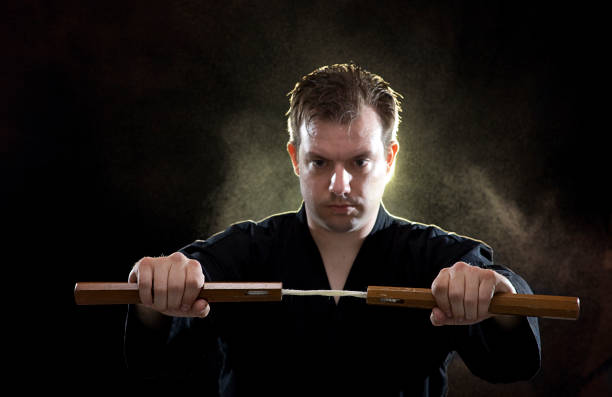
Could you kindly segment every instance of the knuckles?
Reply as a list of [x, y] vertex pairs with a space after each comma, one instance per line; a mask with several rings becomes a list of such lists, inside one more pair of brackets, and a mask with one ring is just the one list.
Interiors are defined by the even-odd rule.
[[472, 266], [464, 262], [460, 261], [461, 262], [457, 262], [450, 268], [454, 271], [463, 271], [470, 268]]
[[439, 296], [446, 295], [448, 286], [449, 272], [450, 272], [449, 268], [442, 268], [439, 273], [432, 283], [431, 288], [433, 296]]
[[200, 283], [198, 279], [192, 278], [187, 278], [185, 282], [185, 285], [186, 289], [199, 289], [200, 287]]
[[488, 269], [480, 269], [481, 271], [481, 280], [486, 281], [495, 281], [496, 277], [496, 273], [492, 270]]
[[149, 257], [144, 257], [138, 261], [137, 264], [137, 265], [139, 269], [148, 268], [152, 266], [153, 262], [153, 258]]
[[[202, 269], [200, 263], [196, 260], [187, 258], [185, 255], [179, 252], [175, 252], [170, 255], [163, 257], [142, 257], [134, 266], [131, 273], [137, 273], [138, 277], [139, 288], [141, 292], [145, 291], [145, 298], [150, 295], [150, 290], [153, 293], [152, 300], [147, 299], [148, 302], [143, 302], [158, 311], [164, 313], [168, 312], [177, 313], [183, 315], [184, 313], [180, 312], [180, 299], [178, 302], [171, 297], [176, 296], [182, 296], [185, 289], [189, 288], [193, 289], [200, 288], [204, 280]], [[184, 282], [176, 282], [176, 278], [172, 277], [157, 279], [153, 276], [156, 274], [168, 274], [171, 269], [185, 273]], [[139, 276], [144, 273], [150, 275], [143, 278]]]
[[[450, 303], [452, 307], [461, 302], [466, 311], [465, 314], [465, 321], [459, 318], [454, 319], [440, 323], [440, 319], [432, 318], [433, 325], [452, 324], [463, 324], [487, 317], [488, 308], [497, 280], [497, 273], [490, 269], [485, 269], [461, 261], [455, 263], [450, 267], [441, 269], [431, 286], [432, 293], [437, 301], [446, 302]], [[487, 288], [480, 290], [475, 294], [473, 290], [467, 291], [463, 280], [478, 280], [475, 286], [486, 284]]]
[[188, 259], [185, 265], [188, 270], [195, 271], [201, 271], [201, 267], [199, 262], [196, 260], [192, 259]]
[[447, 291], [447, 286], [435, 280], [432, 285], [431, 290], [432, 288], [432, 294], [435, 296], [446, 295]]
[[485, 269], [475, 266], [469, 264], [465, 262], [457, 262], [450, 268], [442, 269], [440, 273], [447, 270], [453, 275], [458, 273], [462, 273], [478, 277], [482, 281], [496, 281], [496, 272], [490, 269]]
[[177, 251], [167, 257], [173, 260], [181, 260], [185, 258], [185, 256], [181, 253]]
[[188, 259], [185, 255], [179, 252], [176, 252], [168, 256], [155, 258], [151, 257], [143, 257], [137, 262], [135, 266], [140, 270], [145, 269], [168, 268], [175, 266], [180, 266], [190, 270], [201, 270], [200, 263], [196, 260], [192, 259]]

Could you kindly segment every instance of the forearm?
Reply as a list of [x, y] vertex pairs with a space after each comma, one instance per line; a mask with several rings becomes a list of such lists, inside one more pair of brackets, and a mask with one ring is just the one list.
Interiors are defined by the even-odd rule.
[[[501, 316], [497, 315], [467, 328], [467, 335], [458, 351], [472, 372], [485, 379], [492, 382], [506, 382], [529, 379], [536, 374], [540, 366], [540, 347], [539, 330], [537, 318], [518, 316]], [[521, 294], [529, 294], [533, 293], [528, 284], [519, 276], [506, 267], [493, 264], [490, 268], [506, 278], [512, 284], [513, 292]]]
[[183, 378], [192, 373], [197, 373], [207, 378], [209, 373], [214, 379], [215, 366], [218, 361], [217, 333], [209, 318], [185, 318], [151, 314], [146, 307], [140, 307], [136, 305], [130, 305], [126, 321], [124, 344], [124, 355], [129, 372], [136, 377], [144, 379]]
[[[147, 378], [155, 376], [154, 371], [157, 372], [163, 365], [171, 323], [171, 318], [162, 315], [158, 313], [159, 317], [148, 312], [149, 309], [140, 305], [129, 305], [128, 312], [126, 318], [124, 340], [124, 356], [128, 367], [130, 371], [139, 375]], [[159, 318], [163, 316], [167, 318]]]

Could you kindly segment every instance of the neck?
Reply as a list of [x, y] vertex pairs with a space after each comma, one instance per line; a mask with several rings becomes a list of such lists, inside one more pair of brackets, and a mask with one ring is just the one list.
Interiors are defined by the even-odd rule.
[[[344, 289], [349, 273], [361, 247], [365, 239], [372, 229], [376, 219], [374, 216], [364, 227], [348, 232], [337, 232], [331, 231], [309, 220], [308, 224], [313, 239], [319, 250], [331, 289]], [[334, 297], [337, 305], [339, 301], [339, 297]]]
[[320, 250], [326, 250], [329, 248], [341, 249], [347, 247], [351, 247], [360, 246], [368, 233], [361, 233], [357, 231], [340, 233], [331, 231], [321, 228], [310, 228], [311, 234], [316, 244]]

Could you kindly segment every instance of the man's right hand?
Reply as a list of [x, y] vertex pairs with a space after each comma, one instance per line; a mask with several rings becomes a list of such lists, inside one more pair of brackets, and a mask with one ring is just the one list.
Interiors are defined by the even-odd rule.
[[198, 297], [200, 292], [204, 285], [204, 275], [200, 264], [197, 260], [189, 259], [181, 253], [177, 252], [169, 256], [156, 258], [144, 257], [135, 264], [129, 275], [128, 282], [133, 283], [138, 283], [140, 299], [142, 303], [139, 307], [140, 317], [149, 317], [147, 323], [153, 324], [154, 311], [168, 316], [183, 317], [206, 317], [210, 311], [210, 307], [207, 301]]

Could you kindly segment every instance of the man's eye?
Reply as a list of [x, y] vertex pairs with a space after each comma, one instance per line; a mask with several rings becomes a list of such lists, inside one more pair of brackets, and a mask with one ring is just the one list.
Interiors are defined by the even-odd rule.
[[325, 160], [317, 159], [313, 160], [311, 160], [312, 165], [316, 168], [321, 168], [325, 166]]
[[368, 162], [368, 160], [364, 159], [357, 159], [356, 161], [355, 159], [355, 163], [358, 167], [362, 168], [366, 166]]

